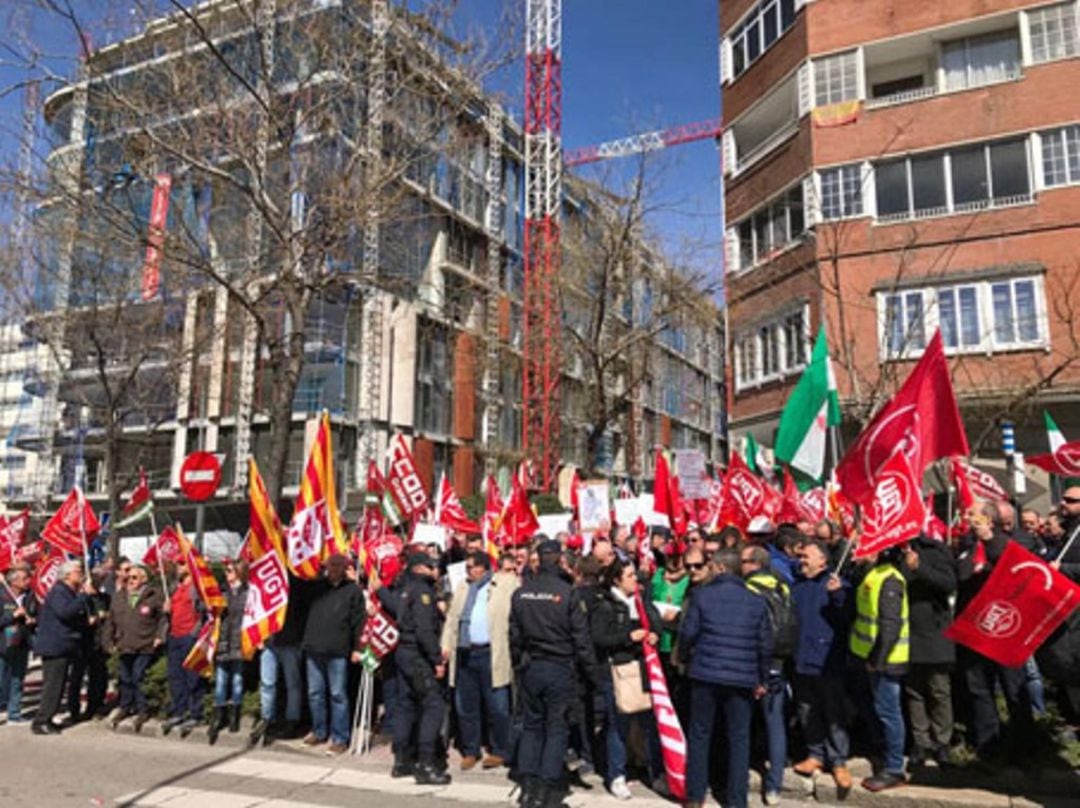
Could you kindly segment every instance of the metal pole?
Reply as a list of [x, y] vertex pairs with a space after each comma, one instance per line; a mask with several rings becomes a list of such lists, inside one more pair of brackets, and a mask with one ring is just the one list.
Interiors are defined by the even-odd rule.
[[205, 555], [204, 548], [204, 534], [206, 507], [204, 503], [198, 503], [196, 510], [196, 548], [201, 555]]

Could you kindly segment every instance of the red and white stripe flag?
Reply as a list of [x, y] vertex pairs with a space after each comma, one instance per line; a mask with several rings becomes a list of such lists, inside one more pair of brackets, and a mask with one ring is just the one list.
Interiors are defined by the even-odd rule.
[[[667, 783], [673, 797], [680, 802], [686, 799], [687, 746], [686, 738], [670, 697], [658, 652], [654, 646], [643, 642], [644, 656], [654, 714], [660, 742]], [[648, 632], [650, 627], [640, 591], [636, 596], [636, 604], [643, 628]]]

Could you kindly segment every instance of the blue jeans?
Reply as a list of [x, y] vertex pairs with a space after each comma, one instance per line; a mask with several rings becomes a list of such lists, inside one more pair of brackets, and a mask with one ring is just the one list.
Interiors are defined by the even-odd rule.
[[171, 701], [168, 713], [170, 718], [189, 718], [201, 721], [204, 711], [203, 698], [205, 682], [202, 676], [183, 667], [183, 663], [194, 644], [196, 639], [195, 634], [181, 637], [169, 637], [166, 644], [167, 654], [167, 673], [169, 690]]
[[7, 650], [5, 654], [0, 654], [0, 710], [6, 709], [9, 720], [16, 721], [21, 720], [21, 707], [24, 679], [27, 671], [29, 654], [29, 648], [24, 646]]
[[[347, 657], [308, 652], [306, 660], [309, 704], [312, 716], [312, 732], [319, 739], [329, 738], [333, 744], [347, 745], [350, 737], [349, 702], [346, 691], [347, 671]], [[327, 697], [329, 693], [329, 729], [327, 723]]]
[[881, 725], [884, 741], [884, 770], [890, 773], [903, 774], [904, 768], [904, 752], [905, 728], [901, 705], [901, 682], [900, 678], [872, 671], [870, 678], [875, 712]]
[[260, 691], [261, 717], [268, 722], [272, 722], [276, 716], [276, 702], [279, 668], [283, 672], [286, 695], [285, 720], [298, 723], [301, 717], [301, 652], [299, 646], [274, 646], [268, 645], [263, 649], [260, 659]]
[[716, 711], [721, 710], [723, 714], [728, 754], [725, 799], [721, 802], [727, 808], [747, 808], [749, 781], [750, 729], [754, 701], [750, 690], [705, 682], [698, 680], [690, 680], [690, 721], [688, 737], [687, 801], [703, 802], [707, 791], [709, 774], [709, 762]]
[[239, 660], [219, 662], [216, 664], [215, 677], [214, 705], [220, 707], [228, 704], [241, 705], [243, 695], [243, 662]]
[[1031, 656], [1024, 665], [1026, 684], [1033, 712], [1037, 716], [1043, 716], [1046, 712], [1043, 680], [1035, 658]]
[[607, 767], [605, 775], [605, 785], [609, 787], [614, 779], [626, 776], [627, 756], [626, 742], [633, 722], [638, 722], [646, 741], [647, 763], [650, 784], [665, 773], [654, 713], [650, 710], [634, 714], [625, 714], [618, 711], [614, 696], [614, 688], [611, 680], [608, 676], [602, 685], [608, 722], [605, 737], [607, 760]]
[[787, 685], [781, 675], [774, 675], [770, 679], [768, 692], [761, 700], [765, 726], [769, 765], [765, 780], [765, 792], [778, 792], [782, 790], [783, 773], [786, 763], [787, 748], [786, 743], [787, 729], [785, 719], [785, 706]]
[[458, 650], [455, 680], [455, 699], [462, 756], [480, 757], [483, 720], [485, 712], [489, 729], [491, 753], [509, 760], [508, 741], [510, 718], [510, 695], [508, 686], [493, 689], [492, 680], [490, 647], [480, 648], [464, 648]]
[[153, 659], [153, 654], [129, 654], [120, 654], [119, 663], [119, 706], [126, 711], [134, 711], [141, 714], [148, 712], [148, 706], [145, 694], [142, 689], [142, 684], [145, 674]]

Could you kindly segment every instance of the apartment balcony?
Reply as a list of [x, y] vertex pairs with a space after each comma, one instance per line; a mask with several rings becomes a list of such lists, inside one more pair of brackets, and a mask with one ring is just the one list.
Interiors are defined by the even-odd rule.
[[793, 74], [763, 99], [732, 123], [725, 135], [725, 164], [737, 174], [745, 171], [796, 135], [799, 130], [798, 80]]

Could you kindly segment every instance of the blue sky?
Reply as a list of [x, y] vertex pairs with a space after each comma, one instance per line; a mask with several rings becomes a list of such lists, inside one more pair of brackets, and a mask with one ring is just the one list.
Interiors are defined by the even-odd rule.
[[[563, 0], [564, 144], [569, 148], [593, 144], [629, 134], [716, 117], [721, 109], [717, 82], [717, 0], [675, 0], [663, 4], [652, 0]], [[668, 245], [677, 245], [685, 239], [695, 246], [696, 264], [718, 268], [721, 243], [719, 153], [712, 140], [673, 148], [649, 160], [648, 171], [659, 188], [653, 202], [660, 208], [649, 223]], [[0, 98], [0, 151], [8, 151], [19, 128], [20, 97]], [[520, 120], [523, 68], [519, 62], [497, 79]], [[486, 20], [509, 0], [459, 0], [464, 20]], [[36, 39], [45, 41], [50, 52], [71, 54], [75, 49], [66, 31], [35, 30]], [[635, 170], [634, 160], [585, 171], [587, 175], [617, 178]], [[75, 7], [93, 21], [97, 0], [76, 0]], [[7, 87], [16, 74], [5, 68], [0, 55], [0, 87]], [[11, 20], [3, 19], [9, 33], [0, 35], [0, 40], [10, 39]], [[72, 62], [57, 67], [65, 73], [71, 72]], [[27, 0], [14, 0], [13, 4], [31, 5]]]

